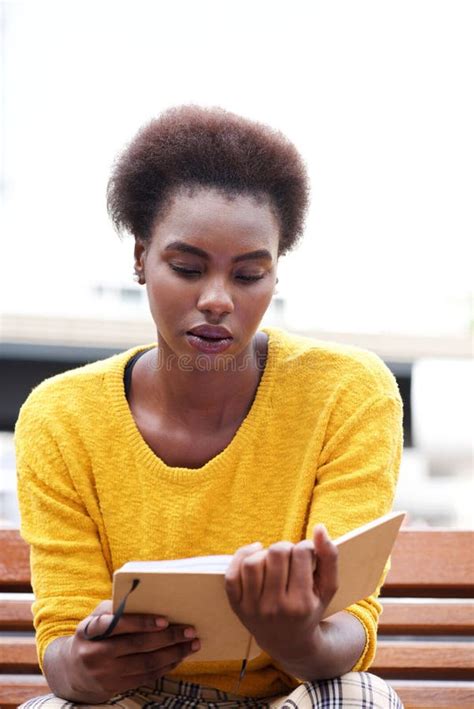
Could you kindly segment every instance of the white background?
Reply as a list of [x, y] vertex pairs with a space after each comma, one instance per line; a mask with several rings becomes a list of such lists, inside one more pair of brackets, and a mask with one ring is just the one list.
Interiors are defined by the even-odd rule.
[[474, 131], [474, 2], [425, 0], [316, 2], [312, 0], [159, 0], [147, 2], [37, 2], [3, 2], [2, 135], [3, 170], [0, 308], [5, 312], [79, 314], [91, 307], [90, 292], [97, 283], [132, 283], [131, 239], [122, 245], [106, 219], [105, 186], [113, 158], [144, 122], [168, 106], [183, 103], [218, 105], [279, 128], [294, 141], [307, 162], [312, 184], [312, 201], [304, 242], [297, 252], [281, 261], [280, 291], [287, 301], [288, 323], [294, 328], [449, 335], [465, 334], [471, 326], [469, 296], [472, 267]]

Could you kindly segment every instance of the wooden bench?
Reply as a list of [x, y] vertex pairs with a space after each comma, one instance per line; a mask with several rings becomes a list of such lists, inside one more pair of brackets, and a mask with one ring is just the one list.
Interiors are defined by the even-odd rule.
[[[450, 709], [474, 707], [474, 646], [471, 642], [474, 632], [474, 531], [413, 530], [401, 530], [392, 558], [392, 569], [383, 590], [383, 612], [380, 624], [378, 651], [371, 671], [387, 679], [398, 692], [406, 708], [450, 707]], [[0, 530], [0, 708], [12, 709], [27, 699], [49, 691], [46, 681], [39, 673], [32, 626], [31, 595], [28, 546], [21, 540], [17, 530]]]

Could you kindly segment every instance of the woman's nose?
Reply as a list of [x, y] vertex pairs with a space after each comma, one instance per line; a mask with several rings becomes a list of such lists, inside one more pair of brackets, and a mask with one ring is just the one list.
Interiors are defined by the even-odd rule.
[[233, 301], [228, 287], [221, 280], [213, 279], [207, 282], [203, 287], [199, 296], [197, 306], [201, 313], [205, 311], [220, 315], [233, 312], [234, 306]]

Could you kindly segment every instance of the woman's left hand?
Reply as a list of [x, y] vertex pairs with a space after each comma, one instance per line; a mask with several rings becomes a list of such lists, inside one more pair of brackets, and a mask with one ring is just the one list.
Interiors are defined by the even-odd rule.
[[309, 651], [314, 652], [319, 625], [325, 610], [337, 589], [337, 548], [330, 540], [324, 525], [317, 525], [313, 532], [313, 540], [305, 540], [295, 544], [283, 541], [273, 544], [267, 549], [263, 549], [261, 544], [248, 545], [237, 550], [226, 573], [225, 586], [231, 607], [252, 634], [260, 647], [276, 660], [292, 659], [296, 661]]

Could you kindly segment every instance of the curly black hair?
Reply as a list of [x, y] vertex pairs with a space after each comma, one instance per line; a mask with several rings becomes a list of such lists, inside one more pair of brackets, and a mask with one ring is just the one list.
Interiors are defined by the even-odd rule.
[[269, 127], [219, 108], [206, 108], [190, 105], [169, 109], [143, 127], [115, 162], [107, 188], [107, 210], [119, 234], [125, 231], [144, 241], [150, 241], [154, 224], [163, 216], [172, 194], [184, 186], [213, 187], [230, 195], [248, 194], [269, 200], [279, 219], [280, 231], [279, 256], [292, 248], [302, 234], [309, 197], [308, 175], [302, 159], [295, 147], [285, 136]]

